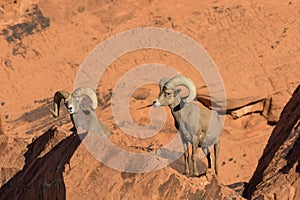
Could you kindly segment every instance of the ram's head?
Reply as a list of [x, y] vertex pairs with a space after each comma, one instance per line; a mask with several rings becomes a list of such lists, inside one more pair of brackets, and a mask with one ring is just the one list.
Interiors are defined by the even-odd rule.
[[189, 96], [183, 100], [186, 102], [190, 102], [193, 101], [196, 95], [196, 89], [195, 85], [192, 80], [186, 77], [182, 76], [175, 76], [175, 77], [168, 79], [170, 78], [163, 78], [161, 79], [159, 84], [160, 92], [157, 97], [153, 102], [153, 107], [167, 106], [171, 105], [174, 101], [176, 97], [180, 93], [180, 89], [176, 88], [181, 85], [186, 87], [189, 91]]
[[54, 101], [53, 105], [54, 109], [50, 109], [51, 114], [55, 117], [55, 118], [59, 116], [60, 104], [61, 100], [63, 99], [68, 112], [71, 114], [73, 114], [79, 111], [81, 101], [83, 96], [87, 96], [91, 101], [91, 107], [94, 111], [97, 107], [97, 97], [94, 90], [91, 89], [86, 87], [81, 87], [76, 89], [75, 89], [72, 94], [64, 90], [58, 91], [57, 91], [54, 96]]

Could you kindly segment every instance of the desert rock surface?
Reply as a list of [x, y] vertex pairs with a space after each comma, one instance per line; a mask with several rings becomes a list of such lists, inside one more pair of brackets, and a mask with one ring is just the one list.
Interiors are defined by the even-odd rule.
[[274, 198], [283, 199], [300, 199], [300, 156], [299, 158], [300, 149], [299, 145], [300, 141], [300, 87], [298, 87], [290, 100], [284, 109], [281, 115], [278, 123], [272, 133], [267, 145], [255, 171], [255, 172], [250, 180], [246, 190], [247, 197], [255, 199], [264, 197], [270, 199]]
[[[28, 186], [28, 194], [36, 188], [50, 188], [43, 198], [51, 198], [54, 193], [58, 198], [77, 199], [97, 199], [101, 197], [108, 199], [133, 199], [137, 195], [142, 199], [196, 198], [200, 196], [207, 199], [240, 198], [239, 194], [225, 186], [229, 186], [240, 193], [244, 189], [234, 187], [249, 181], [254, 173], [281, 112], [300, 82], [300, 11], [300, 1], [244, 0], [238, 2], [230, 0], [201, 2], [194, 0], [184, 2], [177, 0], [168, 1], [150, 0], [134, 1], [130, 0], [110, 1], [46, 1], [42, 0], [22, 1], [0, 0], [0, 118], [1, 122], [0, 143], [0, 180], [1, 192], [19, 195], [27, 195], [20, 192], [21, 188], [7, 189], [9, 184], [19, 182]], [[219, 162], [220, 170], [217, 180], [212, 177], [205, 186], [205, 180], [182, 176], [183, 169], [182, 161], [157, 171], [143, 174], [128, 174], [111, 169], [95, 159], [73, 133], [68, 130], [73, 126], [65, 109], [62, 105], [60, 118], [52, 118], [49, 111], [55, 91], [63, 89], [72, 92], [78, 71], [89, 53], [104, 40], [124, 31], [141, 27], [155, 27], [171, 29], [191, 37], [207, 51], [215, 63], [223, 80], [226, 93], [227, 109], [233, 110], [269, 99], [270, 103], [267, 110], [250, 113], [237, 119], [226, 114], [221, 140], [221, 146]], [[148, 147], [155, 149], [167, 144], [176, 133], [169, 110], [165, 109], [166, 121], [162, 130], [156, 136], [144, 139], [133, 137], [124, 133], [114, 120], [111, 106], [114, 95], [114, 87], [124, 74], [137, 66], [149, 63], [159, 63], [173, 68], [183, 75], [190, 77], [197, 84], [198, 100], [214, 98], [214, 94], [209, 94], [202, 76], [197, 73], [191, 64], [179, 56], [163, 50], [153, 49], [143, 49], [127, 53], [115, 59], [106, 69], [99, 81], [97, 87], [99, 102], [97, 114], [100, 120], [112, 130], [111, 142], [126, 150], [141, 153]], [[151, 104], [158, 92], [157, 84], [146, 84], [139, 87], [130, 97], [128, 104], [129, 111], [134, 123], [145, 127], [151, 121], [149, 114], [153, 108], [136, 109]], [[201, 153], [199, 157], [202, 172], [206, 170], [206, 161]], [[46, 181], [38, 185], [33, 184], [41, 180]], [[217, 193], [215, 198], [207, 195]], [[44, 172], [38, 170], [40, 165]]]

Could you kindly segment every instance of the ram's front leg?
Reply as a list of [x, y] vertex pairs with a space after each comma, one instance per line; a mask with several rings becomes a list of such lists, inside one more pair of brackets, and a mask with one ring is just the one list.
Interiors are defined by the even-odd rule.
[[193, 170], [193, 175], [195, 176], [199, 176], [198, 170], [197, 169], [196, 158], [198, 146], [198, 139], [196, 138], [194, 138], [192, 144], [192, 154]]
[[183, 141], [184, 149], [184, 154], [185, 166], [185, 170], [184, 175], [189, 176], [189, 154], [188, 143], [186, 140], [184, 143]]

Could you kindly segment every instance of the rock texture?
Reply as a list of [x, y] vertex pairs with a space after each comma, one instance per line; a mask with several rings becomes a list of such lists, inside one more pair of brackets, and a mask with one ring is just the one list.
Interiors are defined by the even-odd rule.
[[[1, 200], [18, 199], [95, 199], [135, 199], [138, 195], [140, 199], [229, 199], [243, 199], [240, 195], [219, 183], [214, 176], [208, 182], [205, 178], [187, 178], [171, 168], [167, 168], [157, 171], [145, 174], [134, 174], [116, 171], [103, 165], [86, 153], [86, 149], [81, 145], [81, 141], [85, 136], [79, 137], [76, 132], [68, 136], [63, 132], [55, 128], [51, 128], [46, 132], [35, 140], [28, 146], [28, 150], [25, 154], [25, 163], [24, 168], [0, 188], [0, 194]], [[77, 186], [75, 190], [69, 187], [70, 181], [78, 181]], [[77, 179], [71, 176], [78, 173], [82, 173], [82, 177]], [[139, 193], [143, 187], [143, 193]], [[87, 157], [81, 156], [86, 155]]]
[[[175, 0], [171, 7], [168, 1], [164, 3], [158, 0], [133, 2], [126, 0], [119, 2], [98, 2], [88, 1], [80, 3], [69, 2], [64, 4], [58, 0], [50, 1], [18, 1], [8, 0], [1, 2], [1, 37], [0, 44], [3, 50], [0, 54], [1, 61], [0, 76], [4, 86], [0, 89], [1, 101], [6, 103], [3, 114], [8, 114], [9, 118], [15, 119], [20, 113], [17, 108], [30, 107], [33, 101], [49, 98], [56, 88], [64, 88], [71, 90], [78, 70], [85, 57], [97, 44], [119, 32], [134, 28], [147, 26], [169, 28], [183, 33], [193, 38], [208, 51], [217, 65], [226, 87], [228, 109], [238, 108], [266, 98], [272, 98], [271, 104], [267, 119], [272, 122], [276, 122], [283, 107], [290, 97], [291, 93], [299, 83], [300, 78], [297, 69], [299, 65], [298, 47], [299, 41], [299, 5], [298, 1], [285, 2], [269, 0], [263, 3], [255, 0], [236, 2], [229, 0], [222, 2], [209, 1], [205, 3], [193, 1], [187, 5]], [[118, 79], [124, 73], [133, 67], [141, 64], [159, 62], [173, 67], [194, 80], [198, 87], [199, 98], [204, 97], [215, 96], [200, 88], [205, 84], [202, 77], [184, 60], [171, 54], [144, 50], [122, 57], [112, 64], [111, 69], [101, 81], [101, 91], [107, 92], [114, 85], [111, 80]], [[13, 97], [19, 99], [15, 111], [11, 108], [13, 104], [9, 99]], [[25, 76], [33, 72], [37, 75], [31, 76]], [[29, 88], [27, 92], [23, 91], [23, 87]], [[20, 96], [27, 97], [20, 101]], [[11, 80], [19, 80], [13, 84]], [[179, 9], [184, 15], [178, 14]]]
[[[24, 160], [22, 154], [25, 147], [26, 149], [26, 143], [21, 139], [16, 139], [8, 136], [4, 134], [3, 127], [2, 128], [1, 117], [0, 120], [0, 170], [0, 185], [2, 185], [9, 181], [19, 170], [23, 165]], [[19, 148], [14, 148], [16, 146]]]
[[[64, 165], [69, 162], [70, 158], [80, 143], [80, 138], [75, 134], [71, 135], [68, 139], [62, 140], [65, 136], [64, 132], [59, 132], [54, 129], [49, 129], [43, 136], [38, 138], [28, 146], [28, 151], [24, 154], [25, 158], [25, 164], [22, 170], [20, 171], [3, 186], [0, 191], [1, 199], [65, 199], [65, 187], [62, 174], [64, 169]], [[62, 148], [53, 148], [58, 145]]]
[[2, 128], [1, 116], [0, 119], [0, 135], [3, 135], [4, 134]]
[[280, 119], [273, 132], [272, 133], [267, 145], [255, 171], [245, 191], [245, 195], [250, 199], [293, 199], [295, 200], [300, 198], [300, 86], [298, 86], [293, 95], [281, 114]]

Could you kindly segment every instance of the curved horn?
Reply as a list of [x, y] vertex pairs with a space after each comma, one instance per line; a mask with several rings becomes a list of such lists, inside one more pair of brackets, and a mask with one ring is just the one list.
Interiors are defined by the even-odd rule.
[[193, 101], [196, 96], [196, 87], [193, 81], [190, 79], [186, 77], [182, 76], [176, 76], [172, 78], [171, 78], [167, 84], [167, 88], [168, 87], [174, 90], [177, 86], [182, 85], [188, 88], [189, 92], [189, 96], [185, 99], [186, 102], [190, 102]]
[[54, 118], [55, 116], [55, 118], [59, 116], [59, 113], [60, 103], [63, 98], [64, 100], [68, 98], [70, 95], [67, 91], [63, 90], [61, 91], [57, 91], [54, 96], [54, 100], [53, 104], [54, 110], [50, 109], [50, 111], [53, 116]]
[[162, 92], [164, 85], [165, 87], [165, 85], [169, 80], [169, 78], [162, 78], [159, 83], [160, 92], [161, 90]]
[[75, 89], [72, 94], [73, 97], [79, 97], [85, 95], [89, 97], [92, 103], [92, 106], [91, 106], [94, 111], [97, 107], [98, 101], [97, 96], [95, 92], [95, 91], [90, 88], [86, 87], [78, 87], [80, 88]]

